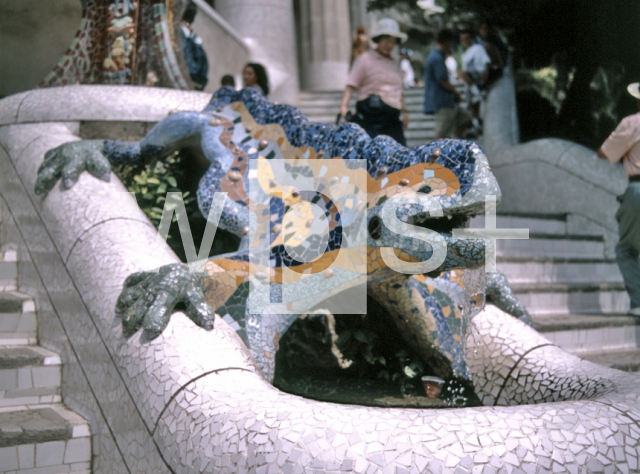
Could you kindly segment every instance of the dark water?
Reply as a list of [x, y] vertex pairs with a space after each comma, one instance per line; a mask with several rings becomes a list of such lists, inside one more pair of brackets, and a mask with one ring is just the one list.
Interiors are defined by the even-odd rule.
[[[335, 315], [335, 334], [331, 334], [331, 326], [324, 314], [297, 320], [281, 338], [277, 354], [274, 386], [286, 392], [317, 400], [348, 404], [388, 407], [437, 408], [481, 405], [470, 381], [459, 378], [448, 379], [443, 388], [440, 401], [426, 398], [420, 376], [434, 374], [427, 361], [423, 361], [408, 348], [392, 320], [370, 297], [367, 315]], [[341, 366], [331, 349], [337, 335], [337, 346], [345, 360], [352, 361], [348, 367]]]
[[422, 393], [416, 391], [412, 393], [402, 394], [399, 385], [381, 380], [360, 379], [332, 374], [306, 374], [290, 375], [287, 379], [279, 378], [277, 387], [286, 392], [317, 400], [345, 404], [384, 407], [442, 408], [449, 407], [448, 402], [438, 399], [429, 399]]

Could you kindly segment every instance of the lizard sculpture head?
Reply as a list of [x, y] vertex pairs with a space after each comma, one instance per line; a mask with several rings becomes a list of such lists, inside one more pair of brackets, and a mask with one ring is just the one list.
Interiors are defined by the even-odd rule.
[[[440, 140], [411, 149], [403, 147], [388, 137], [382, 136], [372, 139], [359, 127], [353, 124], [338, 126], [310, 123], [295, 107], [272, 104], [253, 88], [237, 92], [225, 87], [216, 93], [205, 111], [220, 118], [219, 128], [233, 128], [233, 141], [236, 152], [223, 160], [218, 157], [211, 171], [206, 189], [229, 192], [229, 197], [240, 205], [234, 213], [225, 213], [242, 222], [230, 227], [249, 233], [250, 195], [270, 196], [270, 233], [259, 233], [263, 239], [271, 234], [271, 242], [283, 242], [272, 237], [281, 231], [285, 211], [305, 197], [289, 193], [296, 186], [284, 183], [294, 175], [303, 175], [303, 166], [311, 179], [309, 189], [319, 191], [341, 186], [341, 195], [354, 194], [348, 214], [360, 212], [363, 218], [352, 224], [366, 226], [366, 242], [371, 258], [380, 253], [370, 253], [374, 248], [394, 248], [402, 261], [421, 262], [433, 257], [433, 246], [413, 230], [421, 228], [432, 230], [442, 236], [440, 243], [446, 245], [444, 259], [433, 271], [480, 266], [484, 263], [484, 242], [480, 240], [454, 239], [451, 233], [452, 228], [463, 227], [468, 217], [483, 212], [487, 195], [501, 196], [498, 184], [490, 169], [486, 157], [475, 142], [460, 140]], [[342, 238], [346, 227], [342, 213], [330, 211], [329, 203], [325, 200], [334, 236], [329, 240], [339, 247], [341, 243], [334, 240], [337, 234]], [[290, 235], [298, 239], [310, 234], [300, 222], [289, 222], [294, 229]], [[293, 160], [289, 171], [274, 163], [280, 158]], [[265, 242], [245, 241], [242, 248], [261, 248]], [[201, 194], [201, 206], [205, 216], [209, 210], [205, 202], [212, 198]], [[251, 164], [259, 161], [253, 178], [249, 176]], [[356, 169], [365, 170], [358, 181]], [[369, 265], [370, 275], [380, 270]], [[353, 183], [353, 189], [345, 189], [344, 183]], [[273, 203], [274, 199], [282, 201], [279, 206]]]
[[[230, 293], [219, 292], [217, 282], [208, 293], [210, 304], [243, 334], [263, 371], [271, 377], [273, 344], [263, 354], [264, 340], [276, 340], [296, 316], [326, 303], [327, 299], [359, 284], [366, 285], [382, 296], [403, 292], [396, 301], [409, 309], [417, 291], [421, 302], [427, 295], [425, 282], [413, 279], [412, 274], [431, 272], [437, 274], [448, 269], [477, 267], [484, 264], [485, 244], [482, 239], [461, 239], [453, 237], [451, 229], [464, 226], [467, 218], [484, 211], [486, 194], [500, 197], [500, 190], [483, 153], [475, 142], [455, 140], [441, 140], [411, 149], [404, 148], [388, 137], [370, 138], [358, 125], [346, 124], [338, 127], [326, 124], [311, 124], [296, 108], [270, 103], [254, 90], [235, 91], [224, 89], [216, 93], [205, 111], [211, 115], [211, 129], [218, 139], [227, 131], [227, 157], [220, 159], [220, 152], [201, 184], [200, 204], [211, 202], [211, 190], [228, 192], [226, 208], [222, 210], [222, 223], [232, 229], [242, 229], [243, 241], [240, 252], [223, 257], [235, 264], [222, 264], [220, 259], [207, 264], [210, 283], [229, 276], [229, 270], [244, 261], [247, 289], [233, 293], [239, 297], [248, 293], [249, 309], [234, 317], [227, 304]], [[458, 347], [460, 338], [459, 310], [447, 312], [453, 321], [417, 321], [413, 328], [426, 335], [421, 341], [425, 358], [440, 357], [441, 374], [450, 373], [451, 362], [460, 373], [464, 368], [463, 357]], [[366, 300], [352, 298], [338, 312], [366, 311]], [[438, 341], [443, 330], [451, 341], [446, 347], [447, 356], [438, 355]], [[414, 266], [435, 256], [434, 249], [440, 253], [438, 264], [426, 270]], [[439, 237], [439, 250], [423, 234], [429, 229]], [[317, 259], [301, 261], [304, 252], [315, 245]], [[326, 216], [324, 231], [315, 232], [313, 221]], [[314, 217], [310, 210], [316, 204], [325, 214]], [[429, 318], [427, 304], [421, 310], [422, 319]], [[261, 328], [261, 337], [250, 335], [255, 328]], [[263, 335], [270, 324], [274, 328], [267, 338]], [[206, 216], [210, 210], [203, 205], [203, 212]], [[402, 310], [398, 304], [389, 311]]]

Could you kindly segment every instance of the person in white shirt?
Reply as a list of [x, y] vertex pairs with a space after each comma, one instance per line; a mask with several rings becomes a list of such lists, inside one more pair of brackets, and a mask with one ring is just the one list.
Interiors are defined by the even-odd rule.
[[457, 61], [454, 56], [447, 52], [447, 58], [446, 56], [445, 64], [447, 68], [449, 76], [449, 82], [455, 85], [455, 84], [459, 83], [458, 66]]
[[416, 86], [415, 79], [415, 74], [410, 59], [413, 55], [413, 51], [407, 48], [403, 48], [400, 52], [400, 67], [403, 79], [403, 86], [406, 88], [411, 88]]
[[462, 56], [462, 69], [460, 76], [467, 86], [467, 99], [468, 105], [472, 118], [472, 122], [478, 133], [480, 132], [480, 105], [483, 99], [483, 95], [481, 91], [484, 87], [489, 73], [489, 66], [491, 60], [484, 47], [478, 44], [474, 44], [474, 34], [470, 29], [466, 29], [460, 32], [460, 41], [465, 50]]

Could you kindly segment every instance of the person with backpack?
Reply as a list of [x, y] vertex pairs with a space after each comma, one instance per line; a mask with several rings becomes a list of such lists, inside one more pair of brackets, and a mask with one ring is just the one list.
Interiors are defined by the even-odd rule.
[[187, 6], [182, 16], [181, 27], [181, 37], [186, 64], [192, 81], [196, 90], [204, 90], [208, 82], [208, 76], [209, 66], [207, 56], [202, 45], [203, 41], [199, 36], [195, 34], [191, 27], [197, 13], [197, 6], [191, 1]]

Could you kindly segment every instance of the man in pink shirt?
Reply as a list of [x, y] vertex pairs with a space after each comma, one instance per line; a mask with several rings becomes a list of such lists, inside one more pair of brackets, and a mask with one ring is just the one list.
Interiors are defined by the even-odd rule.
[[[620, 123], [598, 150], [598, 156], [615, 164], [621, 160], [629, 180], [628, 188], [621, 197], [621, 204], [616, 216], [619, 226], [620, 240], [616, 247], [616, 258], [630, 297], [631, 307], [628, 314], [635, 316], [640, 316], [640, 174], [640, 112], [623, 119]], [[627, 91], [636, 98], [640, 111], [640, 83], [633, 83], [628, 86]]]

